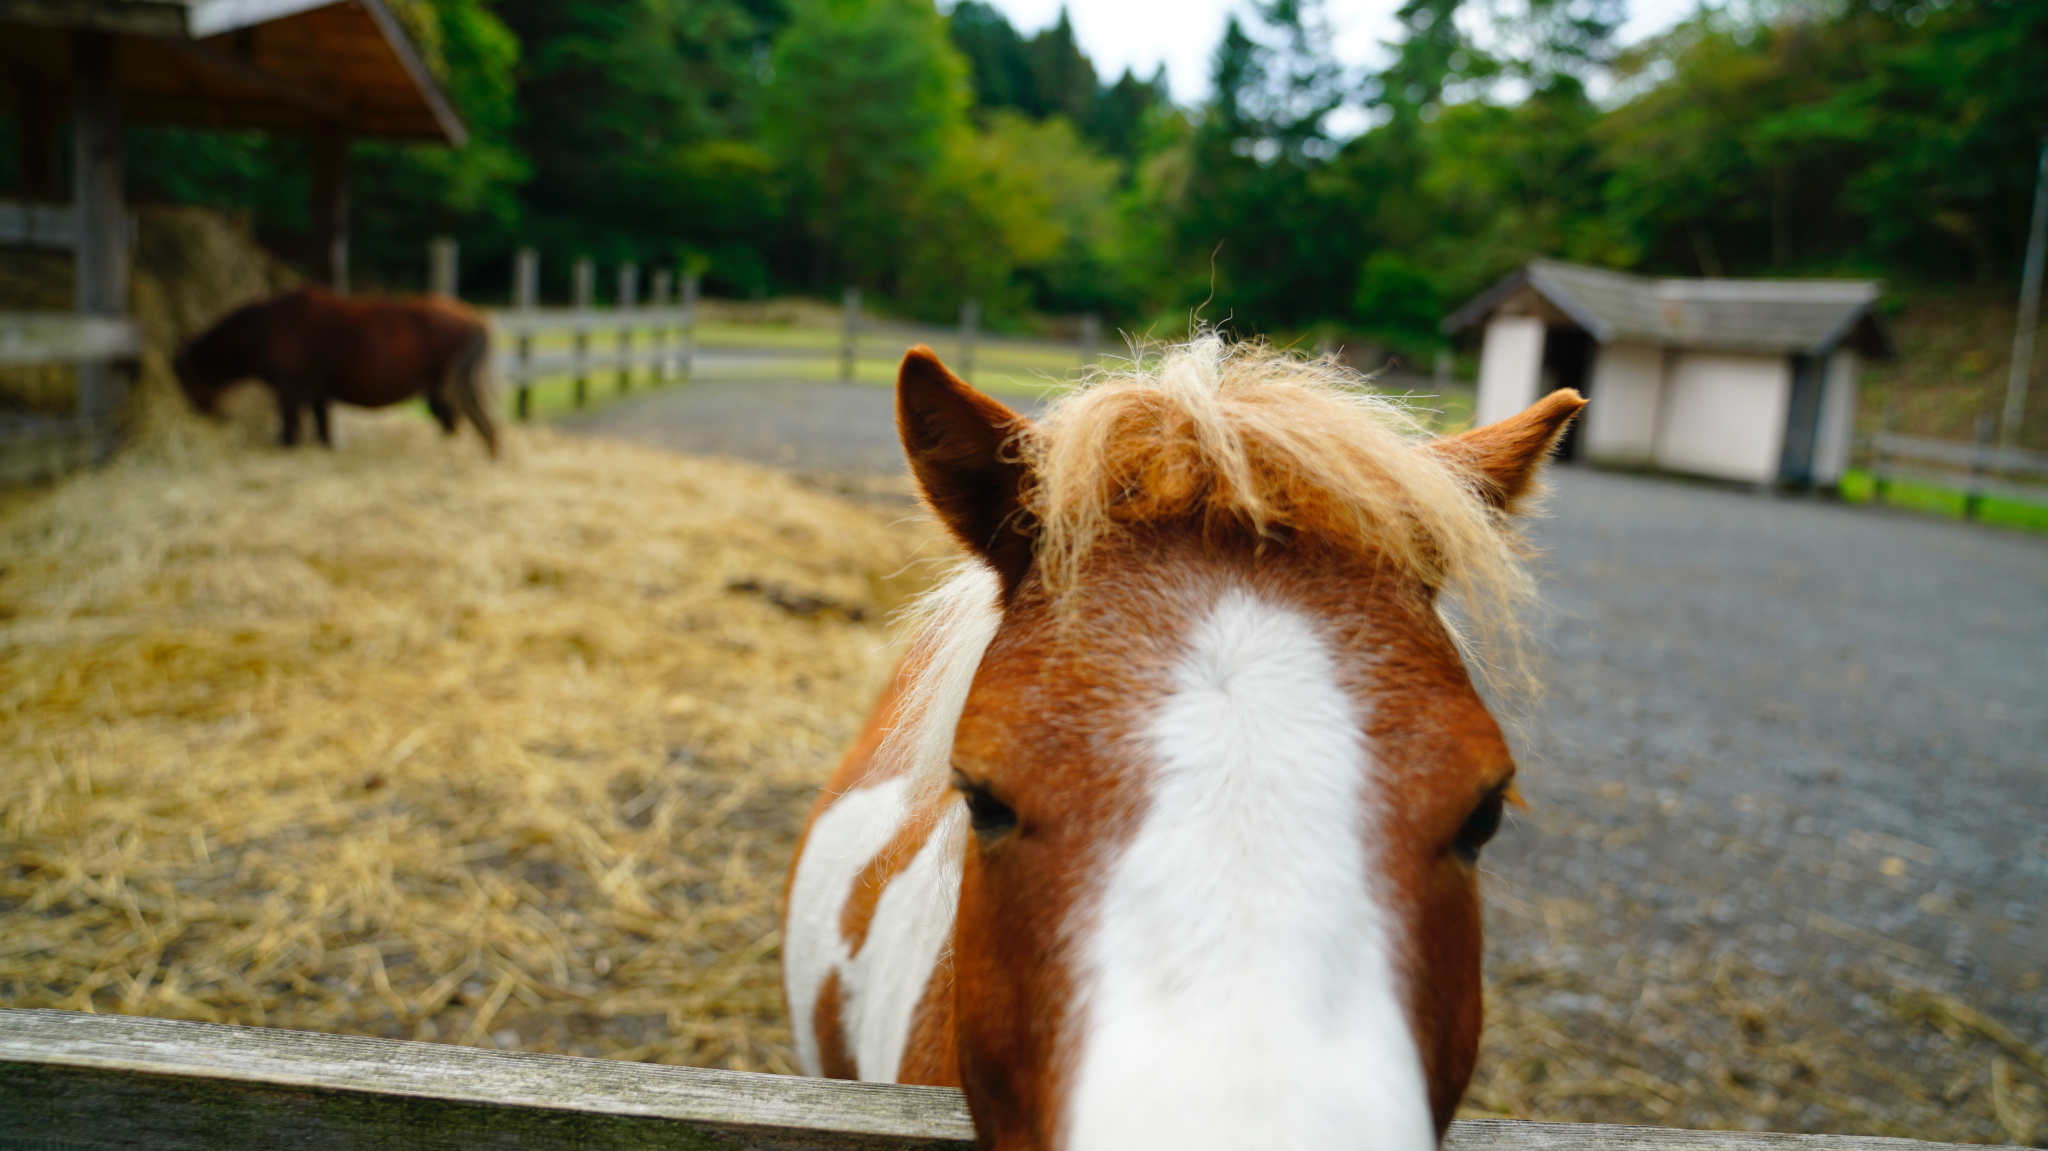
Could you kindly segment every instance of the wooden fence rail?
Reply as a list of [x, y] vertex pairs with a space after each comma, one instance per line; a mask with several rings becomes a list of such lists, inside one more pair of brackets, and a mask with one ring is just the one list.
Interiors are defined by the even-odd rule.
[[[968, 1151], [975, 1143], [960, 1093], [946, 1089], [855, 1083], [242, 1027], [42, 1010], [0, 1010], [0, 1151], [95, 1151], [137, 1147], [174, 1151], [301, 1148], [534, 1149], [760, 1149], [764, 1151]], [[1882, 1138], [1691, 1131], [1659, 1128], [1482, 1120], [1454, 1123], [1445, 1151], [1931, 1151], [1955, 1146]]]
[[129, 318], [56, 312], [0, 312], [0, 367], [67, 365], [79, 371], [76, 413], [68, 417], [29, 417], [0, 415], [0, 483], [25, 481], [61, 472], [104, 456], [112, 447], [121, 391], [125, 385], [125, 367], [143, 352], [140, 328]]
[[[798, 346], [771, 343], [708, 347], [700, 342], [696, 329], [694, 281], [687, 281], [680, 306], [613, 307], [518, 307], [487, 310], [495, 335], [495, 362], [500, 378], [515, 388], [515, 411], [520, 419], [531, 418], [534, 383], [566, 376], [573, 381], [573, 403], [579, 407], [587, 402], [591, 379], [613, 372], [620, 392], [627, 389], [632, 372], [647, 370], [656, 384], [696, 378], [699, 353], [710, 351], [730, 361], [734, 356], [781, 362], [839, 359], [839, 379], [851, 382], [857, 360], [894, 362], [910, 344], [927, 343], [953, 354], [959, 370], [971, 375], [977, 348], [999, 351], [1007, 347], [1037, 350], [1042, 344], [1030, 341], [987, 340], [980, 335], [978, 307], [963, 308], [963, 326], [958, 330], [856, 319], [859, 294], [850, 288], [848, 317], [836, 345]], [[1094, 363], [1098, 326], [1084, 323], [1078, 363]], [[549, 338], [565, 350], [544, 351], [539, 344]], [[665, 281], [655, 294], [662, 299], [668, 295]], [[622, 292], [629, 281], [621, 276]]]
[[2036, 503], [2048, 501], [2048, 453], [1993, 446], [1991, 434], [1994, 423], [1988, 418], [1979, 418], [1975, 441], [1970, 443], [1882, 431], [1867, 437], [1863, 444], [1871, 459], [1871, 469], [1877, 498], [1884, 499], [1889, 483], [1896, 478], [1910, 478], [1963, 489], [1965, 518], [1974, 517], [1985, 495], [1997, 495]]

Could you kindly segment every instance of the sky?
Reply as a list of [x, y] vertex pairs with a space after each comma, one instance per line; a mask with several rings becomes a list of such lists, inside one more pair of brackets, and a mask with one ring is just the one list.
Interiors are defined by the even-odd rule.
[[[1129, 67], [1145, 78], [1163, 61], [1176, 102], [1193, 105], [1207, 96], [1211, 55], [1219, 42], [1228, 13], [1249, 10], [1244, 0], [1067, 0], [1078, 41], [1107, 81]], [[1381, 43], [1395, 36], [1395, 14], [1403, 0], [1326, 0], [1325, 11], [1333, 33], [1333, 51], [1342, 64], [1354, 67], [1380, 64], [1387, 58]], [[1630, 17], [1617, 38], [1625, 45], [1662, 31], [1694, 11], [1699, 0], [1629, 0]], [[989, 0], [1026, 36], [1056, 21], [1063, 0]]]

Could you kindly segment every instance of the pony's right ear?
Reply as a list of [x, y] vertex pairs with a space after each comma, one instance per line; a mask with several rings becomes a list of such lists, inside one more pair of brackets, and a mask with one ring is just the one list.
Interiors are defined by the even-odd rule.
[[1555, 390], [1515, 416], [1428, 444], [1429, 449], [1455, 462], [1478, 480], [1483, 495], [1490, 503], [1514, 515], [1536, 485], [1538, 471], [1562, 439], [1567, 427], [1587, 402], [1575, 389]]
[[927, 346], [911, 347], [900, 367], [897, 394], [897, 425], [904, 450], [925, 502], [960, 543], [995, 567], [1007, 596], [1021, 583], [1032, 559], [1033, 538], [1020, 526], [1028, 469], [1011, 448], [1014, 439], [1029, 428], [1029, 421], [952, 374]]

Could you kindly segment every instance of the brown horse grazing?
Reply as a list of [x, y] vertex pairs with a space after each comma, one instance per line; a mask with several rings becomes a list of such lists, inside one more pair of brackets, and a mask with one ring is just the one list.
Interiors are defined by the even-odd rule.
[[214, 414], [219, 395], [231, 384], [255, 377], [275, 391], [282, 418], [281, 444], [296, 445], [301, 408], [311, 408], [320, 443], [330, 446], [329, 405], [336, 401], [362, 407], [383, 407], [422, 393], [445, 433], [453, 435], [461, 417], [473, 423], [493, 458], [497, 455], [497, 436], [490, 410], [489, 329], [483, 320], [457, 300], [436, 296], [402, 300], [344, 300], [313, 286], [240, 308], [188, 343], [173, 365], [186, 394], [201, 412]]
[[[1341, 370], [1203, 336], [1127, 373], [1102, 376], [1028, 421], [960, 381], [923, 347], [904, 358], [897, 387], [899, 432], [925, 502], [971, 557], [937, 592], [903, 667], [814, 809], [792, 872], [783, 939], [784, 980], [798, 1060], [809, 1074], [963, 1087], [982, 1148], [998, 1151], [1435, 1151], [1473, 1071], [1481, 1022], [1479, 855], [1514, 799], [1512, 755], [1467, 669], [1513, 668], [1514, 610], [1529, 590], [1513, 516], [1532, 496], [1540, 466], [1584, 400], [1560, 390], [1516, 417], [1451, 438], [1425, 440], [1399, 405], [1361, 393]], [[1454, 599], [1472, 638], [1450, 623], [1445, 600]]]

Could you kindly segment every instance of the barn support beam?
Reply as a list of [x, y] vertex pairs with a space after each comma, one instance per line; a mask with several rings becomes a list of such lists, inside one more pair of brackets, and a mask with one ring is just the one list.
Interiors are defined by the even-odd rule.
[[62, 196], [60, 132], [64, 102], [62, 88], [40, 75], [23, 71], [18, 76], [18, 100], [20, 127], [18, 139], [18, 165], [24, 198], [33, 201], [56, 201]]
[[347, 295], [349, 290], [349, 168], [351, 140], [344, 126], [337, 122], [325, 124], [314, 133], [314, 165], [311, 196], [311, 216], [314, 245], [314, 273], [317, 280], [338, 295]]
[[[111, 33], [79, 29], [71, 35], [74, 172], [73, 188], [77, 215], [75, 262], [75, 310], [84, 315], [123, 316], [127, 307], [129, 241], [124, 200], [122, 117], [118, 72], [118, 39]], [[82, 363], [78, 368], [78, 413], [97, 432], [102, 456], [112, 448], [113, 423], [124, 398], [127, 372], [112, 363]]]

